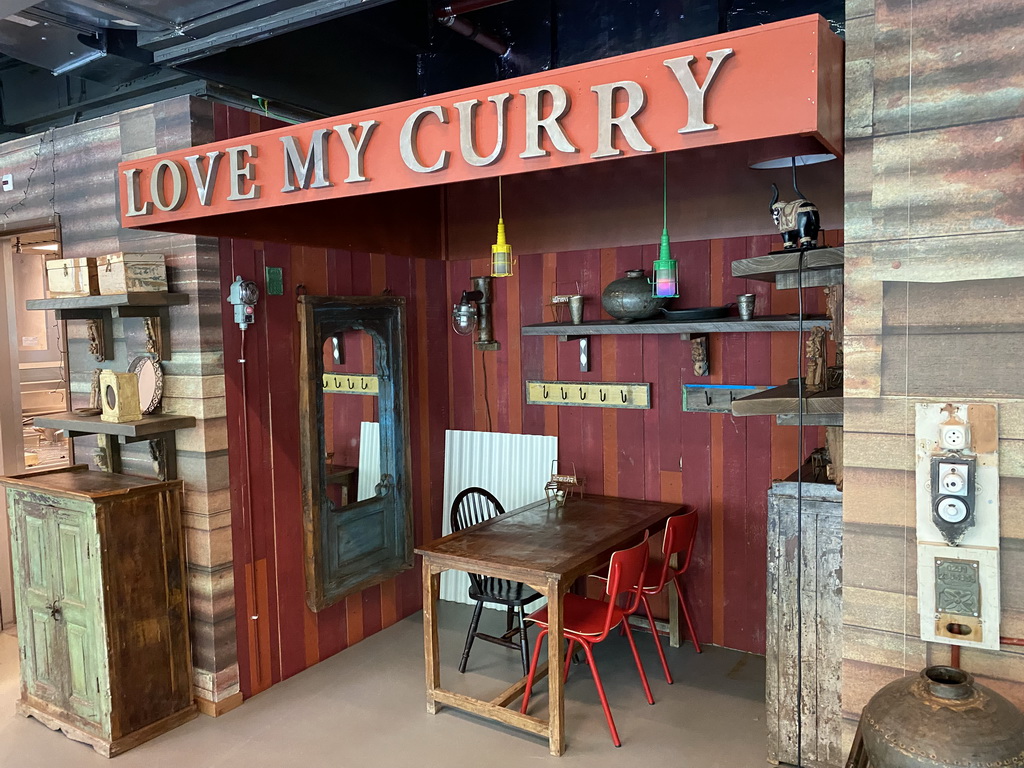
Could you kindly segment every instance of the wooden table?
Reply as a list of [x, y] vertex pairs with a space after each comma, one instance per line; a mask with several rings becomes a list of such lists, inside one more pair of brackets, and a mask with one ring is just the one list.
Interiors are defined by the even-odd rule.
[[[666, 518], [683, 510], [678, 504], [587, 495], [569, 498], [563, 508], [539, 501], [415, 549], [423, 558], [424, 610], [427, 710], [434, 714], [441, 703], [549, 738], [550, 753], [557, 756], [565, 751], [562, 642], [563, 636], [562, 597], [574, 582], [607, 562], [612, 552], [637, 541], [644, 531], [661, 529]], [[489, 701], [477, 699], [441, 688], [438, 652], [437, 603], [441, 571], [452, 569], [523, 582], [548, 598], [548, 664], [537, 671], [538, 679], [546, 674], [549, 682], [549, 714], [547, 720], [520, 713], [507, 706], [521, 696], [527, 681], [523, 678]]]

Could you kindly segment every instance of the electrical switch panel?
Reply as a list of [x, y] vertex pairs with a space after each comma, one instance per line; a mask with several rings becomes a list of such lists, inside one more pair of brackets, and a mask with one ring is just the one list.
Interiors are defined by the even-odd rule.
[[998, 412], [995, 404], [926, 403], [916, 405], [916, 479], [917, 491], [918, 593], [922, 640], [999, 649], [999, 535]]

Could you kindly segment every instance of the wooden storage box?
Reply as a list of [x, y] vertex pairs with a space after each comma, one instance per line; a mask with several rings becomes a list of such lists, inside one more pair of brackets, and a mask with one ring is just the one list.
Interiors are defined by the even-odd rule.
[[116, 295], [139, 292], [167, 292], [166, 268], [163, 255], [155, 254], [118, 252], [99, 257], [97, 266], [99, 278], [99, 293], [103, 295]]
[[96, 259], [85, 257], [70, 259], [54, 259], [46, 262], [47, 283], [49, 296], [55, 298], [97, 295], [99, 290]]
[[110, 758], [195, 717], [187, 605], [185, 552], [180, 510], [182, 481], [164, 482], [75, 468], [3, 478], [11, 527], [20, 653], [21, 695], [15, 711], [34, 718]]

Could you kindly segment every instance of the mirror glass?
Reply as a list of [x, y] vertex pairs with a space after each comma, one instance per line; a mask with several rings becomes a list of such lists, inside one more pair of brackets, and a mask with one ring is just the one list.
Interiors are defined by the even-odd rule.
[[344, 507], [358, 500], [366, 499], [374, 494], [374, 487], [380, 477], [379, 400], [379, 380], [375, 369], [372, 337], [365, 330], [347, 330], [325, 339], [322, 350], [323, 394], [324, 477], [327, 497], [334, 508]]

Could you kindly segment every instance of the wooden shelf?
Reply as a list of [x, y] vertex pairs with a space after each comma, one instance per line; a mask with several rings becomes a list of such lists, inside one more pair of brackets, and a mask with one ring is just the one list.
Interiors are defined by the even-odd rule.
[[[799, 403], [796, 384], [786, 384], [736, 399], [732, 405], [732, 411], [734, 416], [780, 415], [796, 414], [799, 410]], [[842, 416], [844, 402], [842, 389], [836, 388], [803, 397], [803, 411], [808, 416], [835, 415]]]
[[146, 439], [150, 437], [179, 429], [195, 427], [196, 417], [159, 414], [145, 415], [141, 420], [118, 423], [103, 421], [100, 416], [83, 416], [69, 411], [51, 416], [36, 417], [32, 423], [36, 426], [46, 428], [63, 429], [70, 436], [93, 434], [113, 435], [134, 440]]
[[176, 305], [184, 305], [189, 303], [189, 295], [182, 293], [154, 292], [138, 292], [126, 294], [52, 298], [28, 300], [25, 304], [29, 310], [107, 309], [140, 308], [158, 308]]
[[[733, 261], [731, 267], [733, 277], [758, 280], [775, 283], [778, 288], [797, 288], [800, 250], [795, 249], [774, 252], [761, 256]], [[804, 262], [803, 287], [817, 287], [841, 283], [843, 278], [844, 250], [843, 246], [815, 248], [805, 251]]]
[[109, 441], [110, 472], [120, 473], [120, 444], [149, 440], [159, 440], [163, 442], [162, 481], [177, 478], [175, 430], [195, 427], [196, 417], [159, 414], [146, 416], [136, 421], [117, 423], [103, 421], [100, 416], [85, 416], [69, 412], [48, 416], [38, 416], [33, 419], [33, 426], [45, 428], [62, 429], [69, 439], [87, 435], [107, 435], [119, 438]]
[[138, 292], [126, 294], [52, 298], [28, 300], [25, 307], [30, 310], [54, 310], [59, 321], [76, 320], [98, 321], [102, 336], [101, 352], [104, 360], [113, 360], [113, 334], [111, 321], [114, 314], [120, 318], [156, 318], [159, 326], [159, 334], [156, 340], [158, 347], [157, 351], [160, 358], [166, 360], [171, 358], [170, 328], [168, 307], [189, 304], [189, 295], [182, 293], [154, 292]]
[[[578, 325], [562, 323], [547, 323], [523, 326], [520, 333], [525, 336], [558, 336], [563, 341], [594, 335], [609, 335], [672, 334], [688, 340], [692, 335], [727, 332], [763, 332], [798, 331], [801, 323], [794, 315], [756, 317], [751, 320], [743, 320], [738, 317], [728, 317], [709, 320], [683, 321], [651, 320], [622, 323], [611, 321], [589, 321]], [[832, 321], [823, 315], [812, 315], [804, 317], [803, 324], [804, 329], [816, 326], [830, 327]]]

